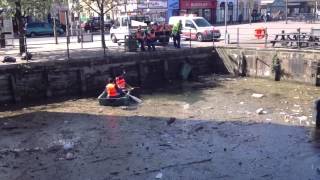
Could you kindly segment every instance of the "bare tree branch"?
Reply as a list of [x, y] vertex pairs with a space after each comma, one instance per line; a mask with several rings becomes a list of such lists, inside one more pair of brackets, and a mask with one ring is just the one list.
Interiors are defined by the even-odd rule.
[[100, 1], [99, 0], [95, 0], [97, 4], [98, 8], [100, 11], [101, 13], [101, 6], [102, 8]]
[[89, 8], [98, 14], [101, 15], [100, 12], [99, 12], [92, 7], [88, 2], [84, 1], [83, 1]]

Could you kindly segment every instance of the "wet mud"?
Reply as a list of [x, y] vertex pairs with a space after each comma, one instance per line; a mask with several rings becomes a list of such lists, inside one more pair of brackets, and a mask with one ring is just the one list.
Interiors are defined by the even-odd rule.
[[[150, 94], [142, 94], [143, 103], [137, 106], [125, 107], [100, 107], [95, 98], [78, 99], [43, 105], [27, 107], [19, 110], [7, 110], [0, 113], [0, 179], [40, 179], [84, 180], [137, 179], [222, 179], [320, 179], [320, 133], [314, 129], [315, 123], [313, 119], [313, 102], [320, 94], [319, 88], [305, 85], [250, 78], [237, 78], [222, 76], [200, 77], [198, 82], [191, 82], [158, 90]], [[253, 97], [252, 94], [263, 94], [260, 98]], [[256, 110], [262, 108], [261, 113]]]

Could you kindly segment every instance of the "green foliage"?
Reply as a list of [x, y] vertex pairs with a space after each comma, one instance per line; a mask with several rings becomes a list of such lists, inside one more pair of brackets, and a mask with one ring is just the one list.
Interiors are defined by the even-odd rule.
[[0, 0], [0, 8], [8, 9], [12, 10], [9, 12], [12, 12], [12, 16], [15, 12], [16, 4], [14, 3], [19, 2], [20, 2], [21, 6], [21, 10], [22, 16], [28, 16], [30, 15], [35, 17], [42, 18], [46, 17], [47, 14], [50, 13], [51, 9], [53, 3], [62, 3], [67, 0]]

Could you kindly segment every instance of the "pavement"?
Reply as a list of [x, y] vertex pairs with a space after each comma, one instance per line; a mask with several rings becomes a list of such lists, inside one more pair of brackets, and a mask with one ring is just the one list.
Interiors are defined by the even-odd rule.
[[[237, 46], [238, 38], [239, 40], [239, 47], [245, 47], [262, 48], [266, 47], [270, 49], [271, 45], [270, 41], [274, 39], [275, 34], [281, 33], [282, 28], [287, 32], [296, 32], [297, 28], [301, 28], [301, 32], [310, 32], [312, 28], [320, 28], [319, 24], [309, 24], [302, 22], [291, 22], [290, 20], [288, 24], [282, 21], [277, 22], [257, 23], [247, 24], [231, 25], [227, 26], [227, 31], [230, 36], [229, 44], [225, 44], [225, 26], [218, 26], [215, 28], [219, 29], [222, 34], [221, 39], [214, 43], [215, 46]], [[55, 39], [52, 37], [39, 37], [37, 38], [27, 38], [28, 52], [33, 53], [33, 60], [49, 60], [53, 59], [58, 60], [63, 60], [68, 58], [67, 53], [66, 37], [58, 37], [58, 44], [55, 44]], [[98, 56], [104, 55], [104, 51], [101, 47], [101, 39], [100, 35], [93, 35], [93, 42], [78, 43], [76, 36], [71, 37], [69, 46], [70, 58]], [[10, 44], [15, 46], [9, 46], [3, 49], [0, 49], [0, 59], [7, 55], [17, 57], [18, 63], [25, 62], [20, 60], [20, 56], [18, 54], [18, 39], [14, 39]], [[187, 41], [181, 40], [182, 48], [208, 47], [213, 45], [213, 42], [207, 42]], [[254, 29], [263, 27], [267, 28], [268, 34], [267, 45], [265, 45], [265, 39], [258, 40], [254, 35]], [[107, 48], [107, 51], [117, 51], [124, 52], [124, 45], [119, 46], [115, 43], [111, 43], [109, 35], [105, 35]], [[174, 49], [172, 41], [168, 46], [157, 46], [158, 51]], [[239, 28], [239, 38], [237, 34]], [[279, 44], [275, 47], [279, 48]], [[315, 47], [311, 47], [313, 50]]]
[[[212, 75], [199, 77], [199, 81], [184, 83], [153, 91], [148, 94], [142, 94], [143, 103], [137, 106], [121, 107], [107, 107], [99, 106], [96, 98], [64, 99], [37, 105], [19, 107], [7, 106], [0, 108], [0, 179], [88, 180], [108, 180], [117, 179], [124, 180], [159, 179], [204, 180], [211, 179], [240, 180], [257, 179], [298, 180], [305, 179], [316, 180], [320, 179], [320, 133], [313, 128], [315, 123], [312, 113], [312, 102], [320, 95], [318, 87], [286, 82], [277, 82], [265, 79], [245, 78]], [[263, 108], [261, 112], [256, 110]]]

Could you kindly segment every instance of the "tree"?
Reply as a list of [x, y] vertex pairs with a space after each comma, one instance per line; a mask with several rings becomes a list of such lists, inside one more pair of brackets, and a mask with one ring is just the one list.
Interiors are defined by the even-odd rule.
[[18, 25], [19, 43], [19, 50], [20, 54], [24, 53], [25, 51], [25, 39], [24, 41], [25, 33], [25, 25], [26, 21], [25, 18], [30, 15], [44, 18], [50, 12], [52, 3], [58, 1], [66, 1], [64, 0], [0, 0], [0, 8], [12, 9], [12, 17], [13, 15]]
[[[88, 8], [95, 12], [99, 15], [100, 19], [101, 40], [101, 41], [103, 49], [104, 48], [106, 47], [104, 33], [105, 32], [104, 27], [104, 16], [110, 11], [114, 8], [121, 5], [125, 4], [126, 3], [120, 0], [82, 0], [85, 6], [85, 7], [82, 8]], [[125, 1], [127, 0], [123, 0]]]

